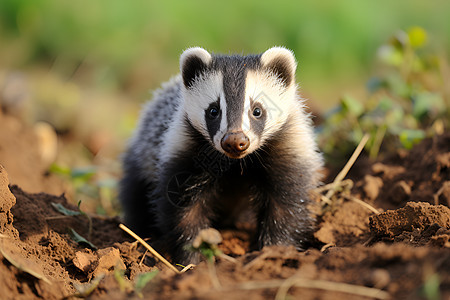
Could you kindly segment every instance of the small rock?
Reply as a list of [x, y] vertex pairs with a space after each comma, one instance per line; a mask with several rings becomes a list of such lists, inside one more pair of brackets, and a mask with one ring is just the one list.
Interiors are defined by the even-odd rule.
[[411, 188], [404, 180], [398, 182], [393, 186], [389, 192], [389, 198], [392, 203], [399, 204], [403, 203], [408, 201], [411, 193]]
[[217, 245], [222, 242], [222, 237], [220, 233], [216, 229], [212, 228], [208, 228], [200, 231], [200, 232], [194, 240], [192, 246], [195, 248], [199, 248], [203, 242], [212, 245]]
[[436, 195], [437, 199], [436, 199], [438, 203], [450, 206], [450, 181], [445, 181], [447, 182], [444, 182], [440, 190], [438, 191]]
[[92, 253], [90, 252], [85, 252], [79, 251], [75, 253], [75, 257], [73, 260], [74, 265], [79, 269], [85, 273], [87, 274], [91, 272], [95, 267], [95, 266], [98, 261], [98, 257]]
[[48, 168], [56, 159], [58, 147], [58, 140], [57, 135], [55, 130], [49, 123], [43, 122], [37, 122], [34, 126], [34, 131], [36, 135], [38, 142], [37, 148], [41, 159], [43, 163]]
[[430, 240], [429, 244], [434, 246], [439, 247], [450, 248], [450, 235], [446, 234], [442, 235], [439, 235], [433, 236]]
[[94, 278], [95, 277], [101, 274], [106, 274], [112, 272], [116, 268], [123, 269], [127, 269], [120, 255], [120, 251], [117, 248], [109, 247], [108, 248], [100, 249], [96, 252], [99, 257], [98, 264], [96, 268], [93, 273]]
[[372, 173], [382, 175], [383, 179], [388, 179], [390, 180], [396, 176], [405, 172], [406, 171], [404, 167], [400, 166], [394, 166], [386, 165], [382, 163], [376, 163], [372, 165]]
[[366, 195], [370, 200], [374, 200], [378, 197], [380, 190], [380, 189], [383, 185], [383, 182], [381, 178], [372, 176], [367, 174], [364, 178], [365, 183], [363, 187], [363, 189]]
[[380, 289], [384, 288], [390, 283], [391, 279], [391, 277], [388, 271], [384, 269], [375, 269], [371, 274], [371, 276], [372, 282], [375, 288], [379, 288]]

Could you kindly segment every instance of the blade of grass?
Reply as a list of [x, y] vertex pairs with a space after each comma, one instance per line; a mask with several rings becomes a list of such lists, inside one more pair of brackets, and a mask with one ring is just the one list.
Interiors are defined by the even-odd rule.
[[68, 209], [65, 207], [60, 203], [56, 203], [52, 202], [51, 204], [57, 211], [66, 216], [76, 216], [81, 215], [81, 213], [80, 211], [76, 211]]
[[88, 246], [88, 247], [92, 249], [97, 250], [97, 247], [89, 241], [79, 234], [72, 228], [69, 228], [69, 234], [73, 240], [79, 244], [84, 244]]

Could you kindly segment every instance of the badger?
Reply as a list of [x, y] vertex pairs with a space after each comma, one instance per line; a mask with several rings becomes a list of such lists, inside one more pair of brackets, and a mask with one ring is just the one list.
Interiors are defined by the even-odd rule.
[[219, 227], [246, 209], [253, 213], [256, 230], [255, 241], [259, 248], [269, 245], [293, 245], [300, 250], [305, 250], [312, 242], [316, 219], [311, 207], [309, 191], [319, 185], [322, 157], [316, 143], [310, 114], [305, 111], [304, 100], [298, 95], [295, 77], [297, 64], [292, 52], [284, 47], [273, 47], [259, 55], [222, 55], [212, 54], [200, 47], [185, 49], [180, 58], [180, 74], [170, 80], [155, 92], [153, 99], [144, 106], [137, 128], [123, 157], [123, 177], [120, 182], [119, 196], [124, 210], [125, 221], [138, 235], [155, 237], [163, 242], [173, 261], [184, 264], [197, 263], [200, 258], [198, 254], [186, 249], [202, 229]]

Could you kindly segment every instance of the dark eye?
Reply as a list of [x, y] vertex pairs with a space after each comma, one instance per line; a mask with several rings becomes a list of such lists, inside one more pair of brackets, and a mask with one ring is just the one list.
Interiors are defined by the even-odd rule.
[[253, 116], [256, 118], [257, 118], [261, 117], [262, 113], [262, 111], [259, 107], [255, 107], [257, 108], [254, 108], [253, 112]]
[[210, 107], [207, 111], [207, 114], [208, 118], [212, 119], [216, 119], [219, 116], [220, 112], [220, 111], [217, 107], [213, 106], [214, 107]]

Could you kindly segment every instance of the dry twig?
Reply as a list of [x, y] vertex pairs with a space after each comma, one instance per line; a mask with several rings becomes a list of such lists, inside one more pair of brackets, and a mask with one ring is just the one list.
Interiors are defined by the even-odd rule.
[[268, 289], [273, 288], [279, 288], [275, 299], [285, 299], [288, 291], [292, 287], [323, 290], [327, 291], [344, 293], [378, 299], [389, 299], [389, 294], [385, 291], [376, 288], [372, 288], [364, 286], [350, 284], [323, 280], [318, 280], [308, 279], [296, 276], [283, 280], [253, 281], [243, 283], [235, 286], [223, 287], [221, 291], [241, 289], [242, 290]]
[[340, 183], [345, 177], [356, 160], [359, 156], [370, 136], [369, 134], [365, 134], [361, 140], [359, 144], [350, 158], [344, 167], [341, 171], [336, 177], [332, 184], [331, 188], [330, 188], [325, 196], [325, 197], [329, 199], [332, 197]]
[[151, 253], [163, 263], [176, 273], [178, 274], [181, 272], [171, 264], [162, 256], [155, 250], [146, 242], [136, 234], [123, 224], [119, 224], [119, 227], [130, 235], [138, 241]]
[[363, 296], [370, 298], [383, 299], [388, 299], [389, 295], [388, 293], [379, 289], [356, 285], [344, 283], [328, 281], [324, 280], [315, 280], [303, 278], [296, 276], [294, 276], [284, 281], [280, 286], [275, 298], [275, 300], [279, 300], [286, 299], [287, 294], [289, 289], [294, 286], [303, 288], [316, 289], [324, 290], [334, 292], [340, 292], [354, 295]]
[[371, 211], [375, 213], [375, 214], [379, 214], [381, 212], [369, 204], [353, 196], [349, 195], [343, 195], [343, 197], [347, 199], [355, 202], [361, 205]]
[[196, 265], [194, 264], [190, 264], [186, 266], [180, 271], [180, 273], [184, 273], [189, 270], [194, 268]]
[[[345, 189], [351, 189], [353, 185], [352, 181], [348, 179], [344, 180], [345, 177], [353, 165], [363, 149], [369, 138], [369, 134], [365, 134], [361, 140], [359, 144], [346, 164], [336, 177], [332, 183], [319, 187], [315, 191], [318, 193], [328, 192], [324, 195], [320, 194], [321, 201], [329, 205], [333, 204], [332, 198], [336, 192]], [[379, 214], [380, 212], [372, 206], [365, 202], [355, 197], [348, 195], [342, 195], [342, 197], [355, 202], [359, 204], [373, 212]]]

